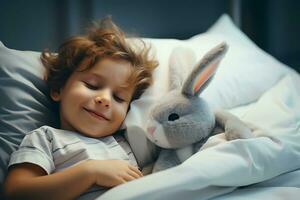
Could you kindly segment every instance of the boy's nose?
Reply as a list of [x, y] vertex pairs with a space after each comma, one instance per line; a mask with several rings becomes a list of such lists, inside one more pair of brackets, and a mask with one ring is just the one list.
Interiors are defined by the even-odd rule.
[[101, 105], [106, 107], [110, 107], [110, 100], [107, 98], [105, 98], [98, 96], [95, 98], [95, 102], [98, 104], [102, 104]]
[[100, 104], [105, 107], [109, 108], [111, 103], [111, 99], [109, 91], [104, 91], [100, 96], [99, 94], [96, 98], [95, 96], [95, 102], [98, 104]]

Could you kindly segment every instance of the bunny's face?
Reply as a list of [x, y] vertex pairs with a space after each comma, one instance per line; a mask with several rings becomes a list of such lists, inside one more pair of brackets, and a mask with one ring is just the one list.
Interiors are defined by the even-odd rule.
[[166, 148], [176, 148], [183, 147], [190, 144], [197, 142], [206, 137], [207, 137], [212, 130], [214, 126], [214, 116], [206, 102], [202, 98], [196, 97], [188, 97], [184, 95], [178, 90], [175, 90], [170, 92], [154, 105], [147, 124], [147, 136], [152, 142], [161, 147]]

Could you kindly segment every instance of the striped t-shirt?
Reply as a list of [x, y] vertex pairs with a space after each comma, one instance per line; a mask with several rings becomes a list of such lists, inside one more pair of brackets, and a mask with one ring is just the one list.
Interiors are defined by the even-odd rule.
[[64, 170], [65, 169], [86, 160], [109, 160], [114, 159], [125, 160], [137, 167], [137, 163], [135, 158], [128, 143], [122, 135], [109, 136], [98, 138], [93, 138], [87, 137], [75, 132], [53, 128], [48, 126], [43, 126], [27, 134], [20, 145], [18, 150], [12, 153], [8, 167], [9, 166], [25, 162], [35, 164], [41, 167], [49, 174]]

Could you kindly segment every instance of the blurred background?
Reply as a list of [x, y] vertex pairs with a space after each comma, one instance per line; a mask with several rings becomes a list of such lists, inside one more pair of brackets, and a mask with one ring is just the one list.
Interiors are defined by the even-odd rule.
[[22, 50], [29, 50], [40, 51], [46, 48], [55, 51], [60, 43], [66, 38], [72, 35], [83, 34], [86, 27], [93, 21], [111, 14], [113, 19], [121, 28], [130, 33], [135, 33], [142, 37], [187, 39], [192, 36], [206, 31], [218, 18], [222, 13], [228, 13], [233, 19], [236, 25], [244, 32], [260, 47], [284, 63], [300, 71], [300, 0], [150, 0], [31, 0], [0, 0], [0, 39], [7, 47]]

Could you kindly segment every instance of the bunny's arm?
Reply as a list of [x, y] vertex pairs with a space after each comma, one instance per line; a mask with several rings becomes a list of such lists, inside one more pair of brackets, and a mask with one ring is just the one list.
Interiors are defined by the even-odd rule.
[[252, 130], [251, 132], [251, 128], [237, 117], [230, 113], [226, 111], [222, 110], [217, 110], [216, 112], [215, 110], [215, 115], [216, 123], [224, 129], [226, 138], [228, 140], [240, 139], [244, 139], [253, 138], [254, 136]]
[[152, 172], [156, 172], [171, 168], [172, 167], [174, 167], [181, 163], [181, 161], [179, 160], [177, 155], [175, 151], [171, 149], [162, 149], [159, 155], [157, 160], [154, 165], [153, 168]]

